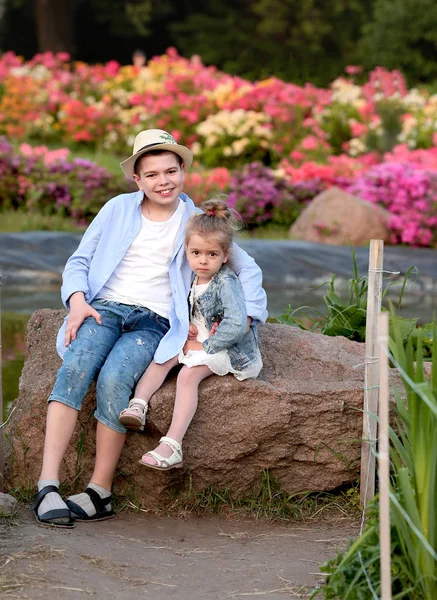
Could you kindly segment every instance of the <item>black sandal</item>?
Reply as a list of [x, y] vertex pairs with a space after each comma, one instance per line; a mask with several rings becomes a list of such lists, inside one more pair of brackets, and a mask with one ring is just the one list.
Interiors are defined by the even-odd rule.
[[89, 522], [106, 520], [114, 517], [116, 513], [106, 507], [111, 503], [112, 495], [109, 496], [102, 499], [98, 493], [93, 489], [88, 487], [84, 491], [90, 498], [96, 510], [96, 515], [90, 516], [77, 504], [67, 498], [66, 503], [72, 514], [75, 520]]
[[[48, 485], [40, 490], [37, 494], [34, 501], [30, 507], [34, 515], [37, 522], [41, 525], [59, 528], [72, 528], [76, 525], [72, 518], [70, 510], [67, 508], [54, 509], [47, 512], [40, 516], [38, 514], [38, 508], [46, 495], [49, 493], [54, 492], [59, 493], [59, 488], [53, 485]], [[68, 521], [61, 522], [57, 522], [56, 519], [68, 519]]]

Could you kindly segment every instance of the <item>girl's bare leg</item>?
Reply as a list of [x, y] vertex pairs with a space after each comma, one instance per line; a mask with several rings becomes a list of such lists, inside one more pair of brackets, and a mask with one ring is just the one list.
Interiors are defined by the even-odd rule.
[[[190, 368], [183, 366], [178, 376], [175, 402], [172, 420], [171, 424], [166, 436], [175, 440], [180, 444], [197, 410], [198, 398], [198, 388], [201, 381], [210, 376], [213, 372], [206, 366], [203, 365]], [[164, 458], [168, 458], [173, 452], [171, 448], [165, 444], [161, 444], [154, 450]], [[156, 462], [152, 457], [145, 455], [142, 460], [150, 464], [156, 464]]]
[[170, 370], [178, 364], [178, 358], [175, 357], [162, 364], [158, 364], [152, 361], [140, 379], [135, 389], [134, 396], [136, 398], [140, 398], [148, 402], [152, 396], [162, 385]]

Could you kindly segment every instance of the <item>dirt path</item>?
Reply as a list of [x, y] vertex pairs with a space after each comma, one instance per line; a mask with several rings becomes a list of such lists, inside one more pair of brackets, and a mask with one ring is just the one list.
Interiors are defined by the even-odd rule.
[[16, 525], [0, 523], [0, 597], [63, 600], [93, 597], [109, 600], [148, 598], [155, 600], [213, 600], [263, 598], [270, 600], [286, 598], [306, 598], [314, 583], [324, 580], [318, 574], [320, 564], [334, 555], [336, 548], [343, 546], [349, 537], [356, 535], [357, 527], [348, 520], [302, 524], [266, 523], [232, 517], [167, 517], [145, 514], [125, 514], [101, 523], [78, 524], [73, 531], [50, 529], [38, 526], [27, 510], [22, 509]]

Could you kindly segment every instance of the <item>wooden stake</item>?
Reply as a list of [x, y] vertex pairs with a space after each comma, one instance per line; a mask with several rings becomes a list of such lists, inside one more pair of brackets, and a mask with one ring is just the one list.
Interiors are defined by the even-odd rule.
[[389, 328], [389, 316], [386, 312], [380, 314], [379, 325], [379, 355], [380, 359], [379, 396], [379, 432], [378, 453], [379, 501], [380, 545], [381, 589], [381, 600], [391, 600], [392, 596], [391, 583], [391, 555], [390, 522], [389, 474], [389, 371], [388, 350]]
[[368, 503], [375, 496], [375, 464], [377, 421], [372, 415], [377, 415], [378, 409], [378, 392], [379, 376], [378, 353], [378, 338], [379, 316], [381, 310], [382, 292], [382, 276], [384, 241], [371, 239], [369, 253], [368, 288], [366, 325], [364, 403], [362, 444], [361, 455], [360, 500], [365, 509]]

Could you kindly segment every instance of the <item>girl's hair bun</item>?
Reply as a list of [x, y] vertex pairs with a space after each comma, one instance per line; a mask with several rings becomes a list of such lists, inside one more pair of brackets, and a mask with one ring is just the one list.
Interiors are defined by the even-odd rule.
[[186, 235], [186, 243], [188, 243], [190, 237], [194, 232], [204, 236], [214, 235], [218, 237], [222, 246], [225, 251], [229, 250], [233, 241], [233, 234], [244, 226], [241, 216], [232, 208], [226, 202], [227, 197], [223, 195], [218, 197], [207, 200], [200, 207], [203, 212], [193, 215], [189, 220], [187, 224]]

